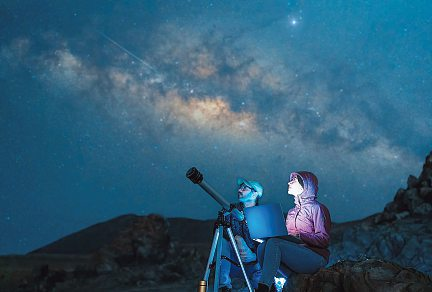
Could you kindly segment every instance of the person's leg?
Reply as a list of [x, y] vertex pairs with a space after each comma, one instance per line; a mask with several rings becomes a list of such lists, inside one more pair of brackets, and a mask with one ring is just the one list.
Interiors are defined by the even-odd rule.
[[262, 265], [262, 272], [261, 279], [259, 282], [264, 284], [270, 287], [274, 280], [274, 276], [275, 276], [280, 264], [281, 256], [281, 252], [278, 243], [280, 239], [274, 238], [269, 238], [265, 243], [264, 247], [259, 246], [259, 252], [263, 260]]
[[278, 270], [277, 276], [281, 276], [287, 279], [295, 272], [293, 271], [285, 265], [286, 264], [281, 263]]
[[261, 267], [263, 266], [264, 257], [267, 240], [264, 240], [263, 242], [258, 245], [257, 252], [257, 259]]
[[248, 274], [252, 287], [256, 289], [258, 286], [258, 282], [260, 281], [262, 274], [262, 272], [261, 265], [257, 262], [255, 265], [251, 266], [250, 271]]
[[281, 252], [281, 262], [290, 270], [296, 273], [300, 273], [313, 274], [326, 265], [326, 261], [322, 256], [318, 254], [306, 247], [289, 241], [284, 241], [279, 243], [280, 248]]
[[325, 261], [323, 257], [305, 247], [286, 240], [276, 238], [272, 238], [267, 241], [264, 253], [264, 259], [262, 269], [262, 276], [260, 282], [268, 286], [272, 284], [277, 271], [282, 261], [289, 269], [297, 273], [313, 273], [325, 265]]
[[[253, 264], [243, 263], [245, 270], [247, 276], [252, 287], [252, 288], [256, 288], [261, 277], [261, 266], [257, 263]], [[232, 278], [237, 278], [244, 279], [244, 276], [242, 272], [241, 267], [239, 267], [232, 265], [231, 268], [231, 272], [230, 274]], [[236, 258], [234, 260], [237, 262]]]
[[[220, 268], [219, 283], [219, 287], [225, 287], [232, 288], [231, 281], [230, 272], [231, 268], [231, 264], [228, 260], [222, 259], [221, 261]], [[223, 238], [221, 242], [222, 242], [222, 255], [223, 255], [232, 259], [232, 254], [234, 254], [234, 252], [232, 252], [232, 248], [230, 242]]]

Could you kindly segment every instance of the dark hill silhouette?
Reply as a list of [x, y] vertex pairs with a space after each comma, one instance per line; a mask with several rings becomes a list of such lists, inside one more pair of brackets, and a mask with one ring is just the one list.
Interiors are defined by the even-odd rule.
[[[71, 234], [40, 248], [30, 252], [29, 254], [91, 254], [110, 244], [115, 238], [138, 218], [143, 217], [133, 214], [126, 214], [91, 226]], [[214, 220], [198, 220], [186, 218], [168, 218], [168, 230], [171, 240], [176, 242], [185, 247], [189, 246], [204, 249], [211, 243]]]
[[116, 237], [129, 225], [139, 216], [132, 214], [120, 216], [104, 222], [98, 223], [87, 228], [78, 231], [62, 238], [47, 245], [30, 252], [29, 254], [41, 253], [48, 254], [91, 254], [97, 251], [112, 241]]

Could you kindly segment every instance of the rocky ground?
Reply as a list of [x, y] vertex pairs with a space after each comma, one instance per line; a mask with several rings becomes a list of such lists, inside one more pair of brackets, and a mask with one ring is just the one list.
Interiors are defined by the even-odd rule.
[[[197, 284], [204, 271], [212, 236], [211, 232], [213, 224], [212, 220], [204, 221], [188, 219], [167, 219], [157, 215], [140, 216], [126, 215], [93, 226], [64, 238], [24, 256], [0, 256], [0, 291], [15, 291], [26, 292], [35, 291], [92, 292], [113, 291], [124, 292], [147, 291], [196, 291]], [[426, 158], [420, 177], [409, 176], [406, 189], [397, 190], [394, 200], [387, 205], [382, 213], [376, 214], [361, 220], [333, 225], [331, 251], [331, 261], [328, 267], [312, 275], [298, 275], [292, 278], [283, 291], [432, 291], [432, 258], [429, 253], [432, 249], [432, 228], [430, 223], [432, 218], [432, 152]], [[241, 282], [237, 281], [237, 291], [245, 291]]]

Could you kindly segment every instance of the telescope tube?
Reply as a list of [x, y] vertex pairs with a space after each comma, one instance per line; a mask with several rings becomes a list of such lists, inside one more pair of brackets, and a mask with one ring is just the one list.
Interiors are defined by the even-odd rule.
[[202, 174], [194, 167], [192, 167], [187, 171], [186, 176], [188, 178], [195, 184], [197, 184], [203, 189], [210, 195], [211, 195], [213, 199], [217, 201], [221, 206], [227, 210], [231, 209], [230, 208], [230, 205], [228, 201], [224, 198], [205, 181]]

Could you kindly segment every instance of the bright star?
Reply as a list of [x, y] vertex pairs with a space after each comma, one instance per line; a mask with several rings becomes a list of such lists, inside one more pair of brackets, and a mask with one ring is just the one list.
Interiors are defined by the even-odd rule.
[[289, 16], [288, 17], [288, 24], [292, 26], [295, 26], [299, 25], [302, 20], [302, 16], [300, 15], [301, 16], [295, 15], [291, 15]]

